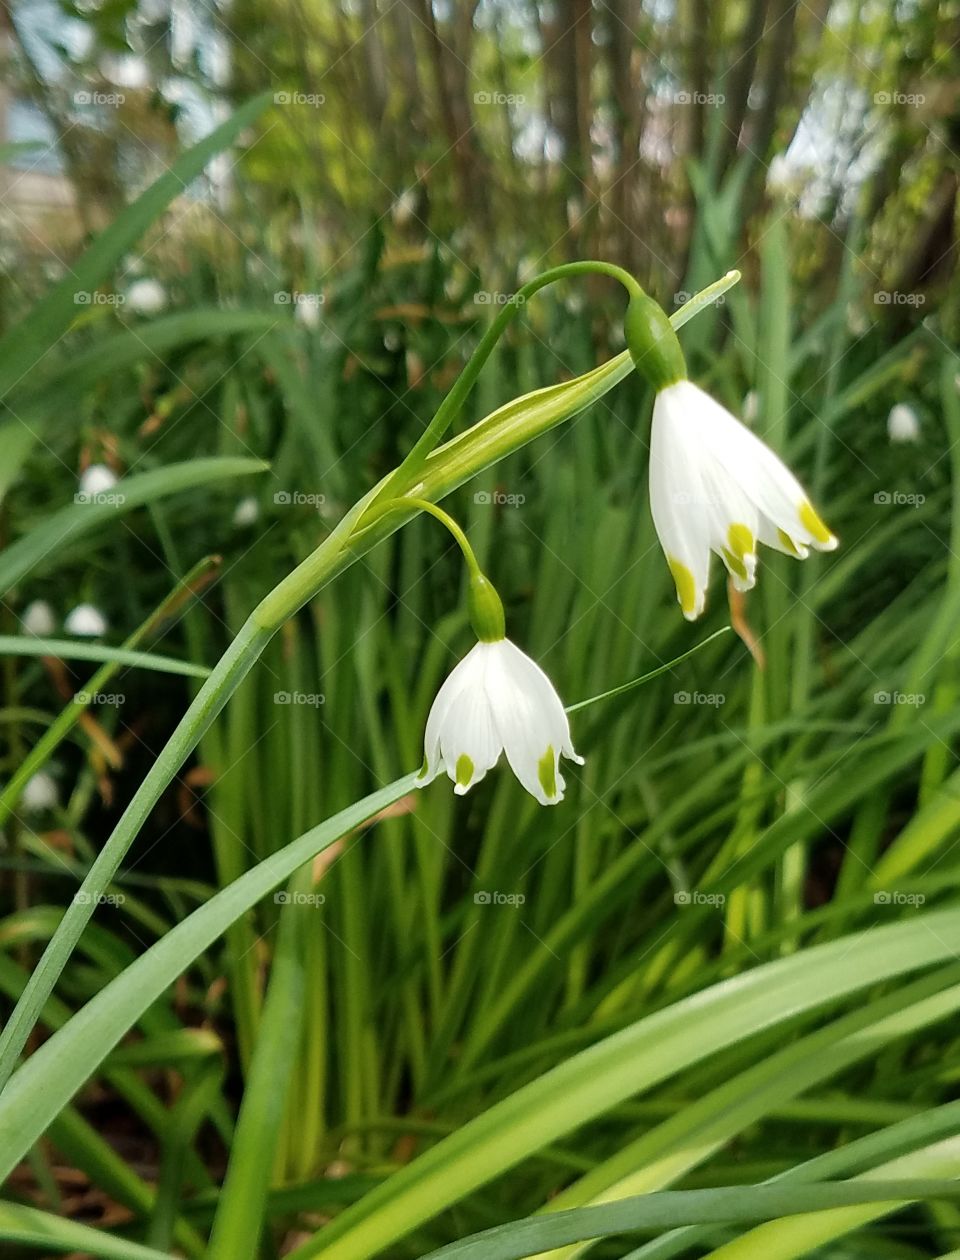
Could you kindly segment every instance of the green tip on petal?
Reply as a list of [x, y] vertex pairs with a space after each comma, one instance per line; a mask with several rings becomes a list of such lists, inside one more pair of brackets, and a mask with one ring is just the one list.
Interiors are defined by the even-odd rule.
[[470, 783], [473, 777], [474, 771], [474, 764], [469, 756], [465, 754], [461, 754], [457, 760], [455, 773], [456, 779], [456, 784], [461, 787], [466, 788]]
[[679, 602], [685, 616], [691, 616], [695, 614], [697, 601], [695, 580], [691, 571], [686, 565], [672, 557], [667, 557], [669, 569], [675, 583]]
[[546, 796], [551, 799], [557, 795], [556, 766], [556, 758], [553, 746], [549, 745], [538, 763], [538, 780]]
[[827, 544], [833, 541], [833, 535], [820, 518], [809, 502], [805, 501], [801, 506], [799, 512], [800, 521], [806, 530], [812, 535], [814, 539], [822, 544]]

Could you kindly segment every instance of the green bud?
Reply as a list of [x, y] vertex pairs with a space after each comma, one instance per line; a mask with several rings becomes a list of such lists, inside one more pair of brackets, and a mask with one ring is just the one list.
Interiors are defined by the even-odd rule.
[[686, 365], [678, 339], [666, 314], [660, 306], [647, 295], [643, 293], [630, 297], [624, 322], [624, 331], [628, 348], [635, 367], [653, 386], [657, 392], [687, 377]]
[[505, 638], [505, 618], [502, 603], [498, 594], [490, 581], [478, 571], [470, 577], [469, 601], [470, 613], [473, 626], [479, 640], [483, 642], [495, 642]]

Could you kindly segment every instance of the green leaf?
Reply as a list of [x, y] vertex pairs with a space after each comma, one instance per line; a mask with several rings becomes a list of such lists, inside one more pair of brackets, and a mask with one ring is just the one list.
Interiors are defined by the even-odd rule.
[[44, 520], [0, 555], [0, 594], [7, 593], [25, 574], [57, 561], [69, 544], [119, 518], [134, 508], [157, 499], [224, 480], [264, 471], [270, 466], [259, 460], [235, 457], [215, 457], [187, 461], [121, 479], [110, 495], [118, 501], [70, 504]]
[[19, 635], [0, 635], [0, 655], [39, 656], [51, 656], [66, 660], [81, 660], [99, 662], [112, 662], [119, 665], [149, 669], [158, 672], [175, 674], [192, 677], [205, 678], [211, 673], [208, 668], [166, 656], [64, 639], [43, 639]]
[[520, 1260], [559, 1245], [640, 1230], [656, 1231], [689, 1224], [731, 1224], [772, 1220], [797, 1213], [816, 1213], [838, 1208], [855, 1209], [881, 1202], [886, 1208], [914, 1201], [960, 1197], [960, 1183], [948, 1180], [915, 1180], [893, 1179], [871, 1186], [862, 1182], [798, 1186], [749, 1185], [702, 1190], [666, 1191], [625, 1199], [614, 1204], [570, 1210], [551, 1217], [536, 1217], [487, 1230], [429, 1253], [423, 1260]]
[[248, 871], [175, 926], [94, 997], [20, 1067], [0, 1095], [0, 1179], [5, 1179], [59, 1112], [140, 1016], [212, 942], [261, 898], [285, 881], [297, 868], [378, 812], [415, 789], [416, 771], [378, 790], [311, 830]]
[[265, 92], [240, 108], [232, 116], [196, 145], [180, 156], [168, 170], [106, 228], [79, 260], [73, 263], [66, 277], [23, 319], [18, 321], [0, 340], [0, 399], [26, 376], [68, 329], [78, 309], [75, 299], [77, 292], [92, 292], [106, 280], [115, 266], [175, 198], [183, 193], [213, 157], [232, 143], [242, 130], [252, 124], [268, 103], [269, 95]]
[[114, 1237], [101, 1231], [27, 1206], [0, 1201], [0, 1238], [7, 1242], [36, 1247], [45, 1251], [82, 1252], [109, 1260], [171, 1260], [170, 1255], [119, 1237]]

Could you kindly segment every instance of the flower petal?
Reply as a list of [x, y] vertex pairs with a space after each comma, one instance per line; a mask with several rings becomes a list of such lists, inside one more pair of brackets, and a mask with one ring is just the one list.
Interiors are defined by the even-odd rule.
[[709, 571], [715, 488], [705, 485], [689, 426], [685, 428], [688, 417], [686, 382], [681, 381], [658, 393], [654, 404], [650, 453], [650, 504], [655, 527], [676, 585], [678, 601], [685, 617], [692, 621], [703, 611]]

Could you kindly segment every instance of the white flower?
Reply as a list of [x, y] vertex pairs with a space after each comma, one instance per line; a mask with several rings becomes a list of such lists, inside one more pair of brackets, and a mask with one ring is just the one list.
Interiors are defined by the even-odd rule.
[[917, 413], [911, 406], [901, 403], [896, 403], [890, 410], [887, 422], [887, 427], [890, 443], [916, 442], [920, 436], [920, 422]]
[[46, 600], [34, 600], [25, 608], [21, 621], [23, 629], [27, 634], [42, 638], [52, 635], [55, 629], [55, 620], [51, 606]]
[[88, 498], [94, 498], [111, 490], [117, 483], [117, 476], [109, 467], [103, 464], [93, 464], [86, 468], [79, 478], [79, 492]]
[[58, 802], [58, 794], [56, 784], [51, 775], [45, 771], [38, 771], [25, 784], [21, 798], [21, 807], [25, 812], [38, 813], [54, 808]]
[[238, 502], [233, 515], [233, 525], [237, 528], [247, 527], [253, 524], [258, 520], [260, 513], [259, 504], [255, 497], [249, 496]]
[[165, 289], [159, 281], [149, 278], [136, 279], [127, 289], [125, 296], [125, 304], [135, 313], [149, 316], [157, 314], [167, 306], [167, 294]]
[[564, 781], [559, 772], [560, 753], [579, 764], [584, 764], [573, 748], [566, 712], [552, 684], [539, 666], [506, 638], [478, 642], [447, 678], [436, 697], [428, 718], [425, 737], [425, 760], [419, 783], [424, 786], [445, 769], [460, 796], [481, 779], [497, 763], [502, 750], [520, 783], [542, 804], [555, 804], [563, 798]]
[[685, 617], [693, 621], [704, 609], [711, 551], [721, 556], [738, 591], [754, 587], [758, 542], [803, 559], [811, 546], [826, 551], [836, 548], [837, 540], [815, 513], [804, 490], [779, 458], [729, 412], [688, 380], [681, 380], [663, 389], [655, 399], [650, 452], [650, 500], [654, 523], [677, 588], [678, 599]]
[[64, 625], [67, 632], [80, 637], [101, 637], [107, 632], [108, 622], [102, 613], [94, 606], [90, 604], [82, 604], [77, 606], [67, 615]]

